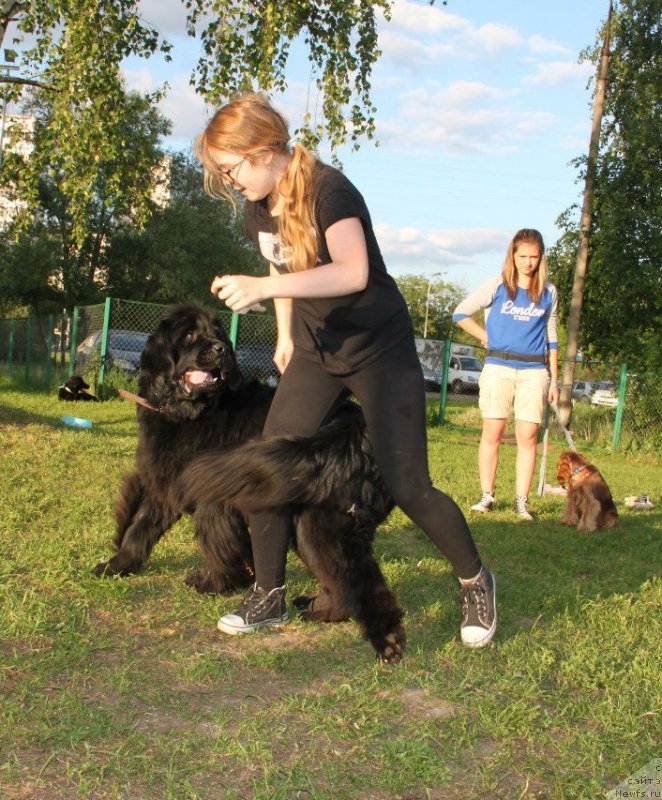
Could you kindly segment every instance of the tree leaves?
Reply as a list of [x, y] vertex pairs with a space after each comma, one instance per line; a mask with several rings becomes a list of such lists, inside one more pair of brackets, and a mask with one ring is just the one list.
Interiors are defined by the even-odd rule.
[[[659, 343], [662, 326], [662, 0], [622, 0], [612, 23], [612, 49], [599, 157], [596, 174], [589, 266], [586, 278], [580, 340], [584, 352], [600, 359], [622, 361], [639, 368], [662, 369], [662, 353]], [[574, 267], [575, 224], [567, 211], [557, 222], [566, 232], [549, 255], [561, 298], [560, 311], [568, 308]], [[596, 49], [590, 57], [598, 58]]]
[[189, 33], [199, 32], [204, 51], [196, 71], [197, 88], [212, 103], [221, 104], [239, 92], [258, 89], [273, 92], [283, 91], [286, 85], [285, 70], [292, 45], [301, 39], [307, 48], [315, 85], [322, 95], [321, 117], [308, 108], [303, 127], [297, 133], [312, 147], [325, 137], [334, 149], [350, 139], [356, 145], [361, 137], [373, 138], [374, 132], [374, 107], [370, 99], [370, 76], [372, 67], [380, 53], [377, 46], [377, 13], [389, 17], [390, 0], [329, 0], [325, 2], [309, 0], [187, 0]]

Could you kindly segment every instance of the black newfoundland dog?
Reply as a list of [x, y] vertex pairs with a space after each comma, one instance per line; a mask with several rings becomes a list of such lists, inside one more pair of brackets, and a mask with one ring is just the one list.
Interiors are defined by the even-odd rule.
[[244, 514], [256, 510], [287, 505], [293, 512], [295, 536], [292, 546], [319, 583], [319, 595], [294, 600], [304, 620], [337, 621], [355, 617], [382, 660], [393, 663], [401, 659], [406, 639], [400, 609], [374, 557], [372, 547], [376, 526], [387, 516], [393, 504], [374, 463], [360, 408], [347, 400], [339, 402], [330, 419], [313, 438], [281, 437], [266, 439], [259, 436], [275, 390], [256, 381], [244, 382], [226, 333], [217, 316], [196, 306], [175, 307], [149, 339], [141, 358], [139, 424], [135, 471], [125, 476], [116, 509], [115, 555], [93, 568], [96, 575], [126, 575], [140, 571], [156, 543], [184, 513], [192, 514], [205, 567], [189, 575], [186, 582], [200, 592], [223, 593], [249, 586], [254, 580], [251, 544]]

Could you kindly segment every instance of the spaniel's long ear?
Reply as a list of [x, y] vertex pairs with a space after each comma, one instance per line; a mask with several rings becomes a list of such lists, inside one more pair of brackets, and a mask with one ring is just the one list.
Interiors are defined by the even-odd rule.
[[570, 476], [571, 468], [571, 451], [566, 451], [561, 454], [557, 463], [557, 483], [564, 488]]

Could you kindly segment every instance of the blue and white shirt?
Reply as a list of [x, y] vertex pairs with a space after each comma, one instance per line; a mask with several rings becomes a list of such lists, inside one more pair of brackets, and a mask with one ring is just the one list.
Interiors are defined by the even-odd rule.
[[[457, 322], [472, 316], [481, 309], [485, 309], [485, 323], [488, 339], [488, 350], [524, 355], [547, 356], [549, 350], [558, 350], [557, 319], [558, 298], [556, 287], [547, 282], [537, 305], [532, 301], [526, 289], [518, 288], [514, 300], [509, 297], [507, 286], [503, 283], [502, 275], [487, 281], [458, 305], [453, 314], [453, 321]], [[535, 361], [512, 361], [488, 355], [485, 362], [523, 369], [534, 368], [545, 368], [545, 364]]]

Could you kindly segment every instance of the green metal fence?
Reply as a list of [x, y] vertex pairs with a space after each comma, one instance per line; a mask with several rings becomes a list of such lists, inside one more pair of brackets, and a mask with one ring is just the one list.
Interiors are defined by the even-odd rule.
[[[662, 400], [660, 389], [662, 375], [630, 373], [627, 365], [593, 361], [577, 361], [572, 391], [573, 404], [571, 429], [578, 448], [602, 447], [613, 451], [622, 450], [659, 455], [662, 450]], [[458, 369], [458, 362], [477, 360], [482, 364], [486, 354], [483, 348], [450, 341], [417, 340], [417, 347], [426, 379], [426, 387], [433, 393], [436, 421], [479, 433], [482, 423], [478, 403], [478, 372], [472, 375], [471, 371]], [[551, 419], [551, 436], [562, 443], [566, 440], [557, 420]], [[559, 366], [559, 374], [563, 375], [563, 365]]]
[[[113, 397], [118, 389], [135, 387], [140, 355], [148, 336], [169, 311], [170, 306], [107, 298], [104, 303], [76, 308], [70, 318], [65, 314], [0, 321], [0, 376], [13, 384], [52, 390], [73, 374], [83, 374], [101, 399]], [[573, 389], [572, 431], [579, 448], [600, 447], [658, 454], [662, 451], [662, 415], [661, 376], [629, 372], [625, 364], [579, 361], [576, 365]], [[462, 369], [462, 359], [484, 360], [485, 352], [480, 348], [447, 341], [417, 340], [417, 347], [428, 387], [434, 393], [435, 421], [478, 432], [482, 426], [478, 408], [477, 373]], [[270, 314], [251, 312], [241, 315], [220, 311], [219, 315], [235, 347], [241, 369], [247, 377], [255, 377], [273, 385], [279, 378], [272, 360], [276, 337], [275, 319]], [[552, 422], [552, 435], [563, 441], [562, 429]]]
[[[134, 388], [138, 378], [140, 357], [148, 336], [170, 310], [169, 306], [107, 298], [103, 304], [76, 307], [71, 316], [65, 315], [7, 320], [0, 320], [0, 374], [14, 384], [53, 390], [70, 376], [76, 374], [83, 375], [97, 396], [104, 399], [114, 396], [119, 388]], [[244, 374], [273, 384], [277, 381], [278, 373], [272, 360], [276, 337], [274, 318], [268, 314], [251, 312], [243, 315], [220, 311], [219, 315], [234, 345]]]

